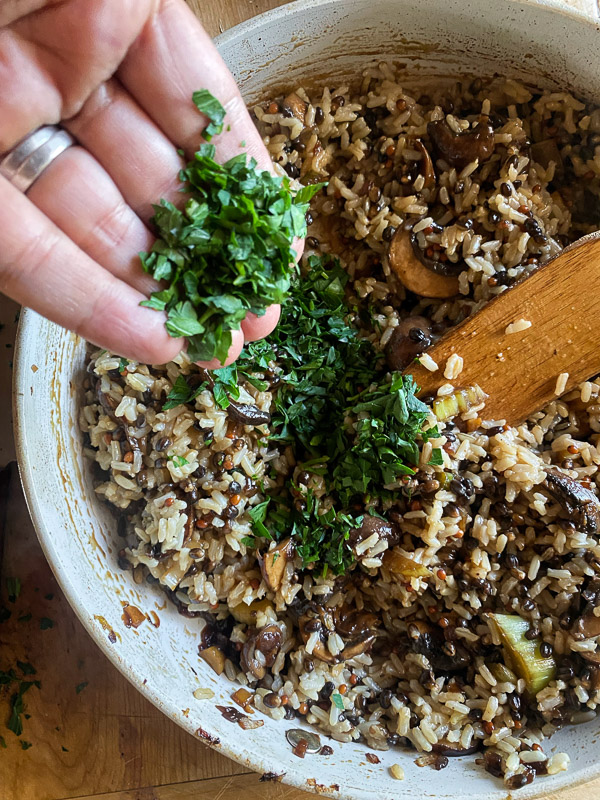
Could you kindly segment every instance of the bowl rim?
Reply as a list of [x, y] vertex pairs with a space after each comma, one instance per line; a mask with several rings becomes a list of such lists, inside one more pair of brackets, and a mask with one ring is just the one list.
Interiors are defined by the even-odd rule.
[[[31, 462], [28, 455], [24, 400], [24, 390], [30, 378], [30, 367], [27, 352], [28, 331], [39, 323], [40, 314], [28, 308], [21, 308], [15, 344], [12, 399], [14, 439], [20, 479], [29, 514], [44, 555], [60, 587], [81, 624], [113, 666], [149, 701], [162, 713], [193, 736], [194, 732], [191, 722], [166, 708], [162, 699], [137, 673], [127, 667], [119, 652], [112, 647], [103, 632], [94, 624], [80, 594], [71, 581], [68, 570], [55, 555], [51, 544], [52, 540], [41, 509]], [[277, 23], [281, 18], [311, 9], [334, 8], [340, 0], [294, 0], [245, 20], [216, 36], [213, 40], [218, 49], [240, 37], [249, 37], [256, 29], [268, 24]], [[249, 757], [229, 743], [238, 741], [234, 735], [225, 736], [208, 721], [205, 731], [220, 740], [219, 746], [203, 741], [210, 748], [257, 773], [263, 770], [260, 753], [248, 750]], [[535, 7], [585, 22], [598, 29], [598, 21], [583, 9], [566, 6], [559, 0], [501, 0], [505, 3]], [[555, 780], [551, 791], [553, 796], [559, 792], [574, 789], [600, 777], [600, 761], [582, 769], [570, 781], [568, 770]], [[542, 800], [549, 795], [543, 781], [536, 781], [531, 793], [519, 792], [523, 800]], [[295, 771], [287, 774], [285, 784], [306, 792], [312, 789]], [[312, 790], [316, 793], [331, 797], [344, 798], [340, 791]], [[373, 0], [353, 0], [358, 4], [368, 5]]]

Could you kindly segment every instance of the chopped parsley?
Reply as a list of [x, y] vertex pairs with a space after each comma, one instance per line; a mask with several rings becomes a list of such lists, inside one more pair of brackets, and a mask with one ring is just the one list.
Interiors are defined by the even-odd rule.
[[[267, 339], [248, 344], [231, 371], [237, 370], [237, 378], [246, 380], [278, 364], [280, 384], [274, 396], [270, 440], [291, 446], [301, 470], [323, 477], [327, 502], [318, 499], [312, 491], [301, 491], [289, 479], [283, 491], [274, 489], [266, 500], [250, 510], [253, 537], [244, 537], [243, 544], [260, 547], [260, 541], [291, 536], [305, 567], [341, 574], [349, 568], [355, 558], [347, 542], [352, 529], [361, 525], [366, 500], [388, 499], [391, 495], [385, 486], [414, 473], [419, 462], [420, 443], [439, 435], [437, 428], [425, 429], [430, 409], [416, 397], [417, 388], [412, 378], [398, 373], [389, 374], [368, 340], [361, 339], [351, 319], [357, 312], [346, 305], [345, 292], [348, 277], [336, 259], [310, 257], [306, 276], [294, 281], [278, 327]], [[441, 452], [434, 448], [431, 463], [441, 462]]]
[[11, 696], [10, 705], [10, 715], [7, 724], [7, 728], [13, 732], [16, 736], [20, 736], [23, 731], [23, 725], [22, 718], [24, 715], [24, 705], [23, 696], [33, 685], [39, 689], [41, 685], [39, 681], [35, 680], [33, 681], [19, 681], [17, 691]]
[[42, 617], [40, 621], [40, 628], [41, 630], [45, 630], [53, 628], [54, 624], [53, 620], [47, 617]]
[[4, 737], [0, 735], [0, 747], [3, 747], [1, 748], [6, 749], [7, 747], [6, 741], [5, 741]]
[[208, 383], [204, 382], [194, 388], [190, 387], [186, 379], [183, 375], [179, 375], [176, 380], [170, 392], [168, 393], [166, 402], [163, 406], [163, 411], [176, 407], [182, 404], [186, 404], [191, 402], [207, 387]]
[[76, 693], [78, 694], [82, 692], [88, 685], [88, 681], [83, 681], [85, 682], [82, 682], [76, 686]]
[[333, 693], [331, 696], [332, 700], [334, 704], [338, 709], [343, 711], [344, 709], [344, 705], [342, 696], [338, 693]]
[[36, 674], [37, 672], [36, 670], [30, 663], [26, 662], [17, 661], [16, 663], [19, 670], [26, 676]]
[[16, 577], [6, 577], [6, 583], [7, 593], [9, 601], [13, 603], [17, 600], [21, 592], [22, 585], [20, 579]]
[[[153, 224], [157, 238], [150, 253], [140, 253], [143, 268], [156, 279], [167, 283], [167, 287], [154, 293], [142, 305], [167, 312], [166, 328], [170, 336], [187, 338], [189, 356], [192, 361], [218, 359], [223, 364], [232, 341], [231, 331], [237, 329], [248, 312], [262, 315], [268, 306], [283, 301], [289, 289], [295, 255], [292, 244], [295, 237], [303, 238], [306, 234], [305, 216], [311, 199], [323, 184], [308, 185], [293, 194], [289, 178], [275, 176], [265, 170], [259, 171], [255, 160], [243, 153], [222, 164], [216, 163], [214, 144], [202, 144], [194, 158], [180, 173], [187, 202], [182, 210], [164, 200], [154, 207]], [[207, 142], [223, 128], [224, 108], [207, 90], [199, 90], [193, 98], [197, 108], [211, 120], [203, 135]]]
[[118, 370], [121, 375], [125, 374], [127, 366], [129, 365], [129, 361], [121, 356], [119, 363]]
[[202, 113], [209, 119], [209, 123], [203, 132], [203, 136], [206, 141], [210, 142], [213, 135], [217, 135], [222, 132], [225, 115], [225, 110], [221, 103], [206, 89], [195, 91], [192, 99], [198, 110]]
[[185, 457], [179, 456], [169, 456], [168, 459], [176, 466], [174, 467], [180, 468], [190, 463], [188, 461]]
[[21, 748], [24, 750], [26, 750], [32, 747], [32, 743], [25, 740], [21, 740], [20, 745], [21, 743]]

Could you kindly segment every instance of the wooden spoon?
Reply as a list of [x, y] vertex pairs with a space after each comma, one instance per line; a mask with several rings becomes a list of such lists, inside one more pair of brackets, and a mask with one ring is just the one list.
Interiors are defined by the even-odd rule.
[[[443, 383], [450, 382], [458, 389], [478, 384], [488, 396], [482, 415], [487, 419], [505, 419], [510, 425], [519, 423], [554, 399], [558, 375], [568, 373], [564, 392], [600, 372], [600, 230], [582, 238], [563, 250], [559, 255], [490, 301], [483, 309], [452, 329], [426, 352], [440, 367], [435, 373], [416, 363], [404, 371], [413, 375], [423, 395], [435, 392]], [[456, 379], [444, 378], [446, 361], [454, 352], [465, 360], [462, 371]], [[532, 324], [519, 332], [507, 333], [507, 328], [522, 319]]]

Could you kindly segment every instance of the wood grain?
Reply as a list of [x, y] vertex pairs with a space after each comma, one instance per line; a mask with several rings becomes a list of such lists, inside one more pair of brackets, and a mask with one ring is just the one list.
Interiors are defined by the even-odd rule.
[[[31, 742], [32, 748], [23, 751], [18, 738], [4, 727], [8, 714], [10, 691], [0, 691], [0, 733], [6, 741], [7, 749], [0, 749], [0, 800], [56, 800], [104, 792], [233, 775], [247, 771], [200, 743], [168, 719], [137, 692], [96, 647], [77, 619], [56, 583], [35, 536], [21, 492], [16, 468], [13, 464], [4, 527], [5, 543], [3, 577], [18, 576], [22, 582], [22, 592], [15, 603], [6, 602], [6, 580], [2, 580], [2, 600], [12, 616], [0, 625], [0, 671], [15, 666], [17, 660], [33, 664], [41, 683], [41, 690], [31, 689], [25, 697], [29, 719], [24, 720], [23, 740]], [[44, 630], [40, 627], [43, 617], [52, 620], [54, 627]]]
[[[507, 419], [509, 424], [519, 423], [554, 398], [557, 375], [568, 372], [567, 391], [600, 371], [600, 356], [596, 332], [600, 294], [600, 242], [595, 238], [567, 250], [514, 287], [497, 296], [481, 310], [454, 328], [426, 353], [439, 365], [439, 371], [431, 372], [421, 365], [408, 368], [425, 395], [447, 382], [443, 374], [448, 356], [456, 353], [464, 359], [463, 371], [451, 383], [464, 388], [478, 383], [488, 395], [485, 408], [486, 419]], [[532, 324], [522, 332], [506, 333], [507, 326], [522, 318]]]

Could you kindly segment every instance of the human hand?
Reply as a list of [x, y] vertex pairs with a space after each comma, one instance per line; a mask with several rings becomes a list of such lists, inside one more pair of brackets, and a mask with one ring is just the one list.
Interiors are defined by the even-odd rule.
[[[228, 130], [213, 139], [220, 162], [240, 152], [242, 143], [261, 168], [271, 168], [270, 158], [251, 120], [234, 81], [204, 29], [182, 0], [4, 0], [0, 5], [0, 154], [11, 150], [17, 142], [42, 125], [59, 123], [76, 137], [80, 146], [71, 147], [51, 163], [25, 195], [0, 175], [0, 291], [98, 345], [129, 358], [148, 363], [162, 363], [176, 356], [184, 342], [167, 336], [163, 314], [138, 305], [157, 285], [142, 269], [137, 253], [149, 250], [154, 239], [148, 226], [153, 204], [163, 197], [177, 204], [181, 201], [177, 174], [183, 162], [176, 150], [182, 149], [188, 159], [196, 150], [206, 121], [190, 102], [197, 88], [206, 88], [226, 106]], [[245, 342], [265, 337], [277, 324], [280, 308], [272, 305], [263, 317], [248, 316], [234, 333], [227, 363], [235, 360]]]

